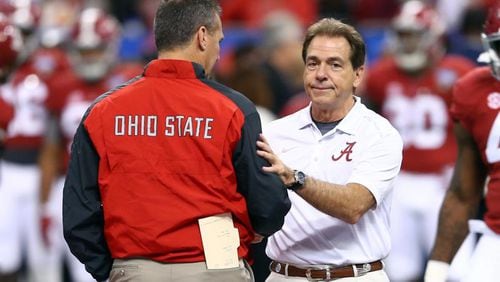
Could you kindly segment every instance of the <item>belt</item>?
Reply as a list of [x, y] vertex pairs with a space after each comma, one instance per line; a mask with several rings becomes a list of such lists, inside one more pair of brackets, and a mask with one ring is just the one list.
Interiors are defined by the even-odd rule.
[[376, 271], [383, 269], [383, 263], [379, 260], [373, 262], [361, 264], [356, 264], [339, 267], [317, 266], [319, 267], [300, 267], [285, 263], [274, 261], [271, 262], [269, 267], [272, 272], [278, 273], [286, 276], [299, 277], [304, 277], [311, 281], [338, 279], [336, 278], [356, 277], [361, 276], [369, 272]]

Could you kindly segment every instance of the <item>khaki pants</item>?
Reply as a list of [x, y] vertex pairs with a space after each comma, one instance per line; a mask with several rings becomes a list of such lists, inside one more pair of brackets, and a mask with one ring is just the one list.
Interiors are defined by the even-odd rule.
[[166, 264], [144, 259], [127, 259], [125, 260], [115, 259], [111, 270], [109, 282], [123, 282], [127, 281], [138, 282], [171, 282], [175, 281], [184, 282], [218, 282], [223, 281], [240, 282], [254, 282], [254, 278], [252, 270], [246, 261], [240, 259], [240, 267], [220, 270], [207, 270], [205, 262], [189, 263], [176, 263]]

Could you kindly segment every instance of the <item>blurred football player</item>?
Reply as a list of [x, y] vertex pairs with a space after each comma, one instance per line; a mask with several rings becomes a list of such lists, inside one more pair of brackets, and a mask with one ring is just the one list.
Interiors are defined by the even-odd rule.
[[[29, 68], [29, 72], [35, 72], [43, 81], [49, 81], [53, 77], [55, 73], [61, 71], [70, 65], [62, 48], [52, 48], [58, 44], [48, 45], [43, 45], [41, 39], [47, 36], [47, 27], [41, 27], [40, 24], [47, 22], [49, 17], [56, 16], [49, 14], [51, 5], [47, 5], [42, 7], [33, 0], [23, 0], [19, 1], [9, 0], [0, 0], [0, 12], [6, 14], [10, 20], [21, 32], [23, 43], [23, 47], [18, 58], [19, 63], [22, 64], [25, 69]], [[59, 36], [58, 42], [62, 44], [65, 39], [63, 36]], [[47, 11], [44, 11], [45, 7], [47, 7]]]
[[[4, 140], [6, 137], [6, 129], [8, 124], [13, 117], [13, 107], [2, 98], [2, 86], [7, 80], [17, 63], [17, 58], [22, 46], [22, 38], [19, 29], [11, 23], [6, 15], [0, 12], [0, 159], [2, 155], [4, 147]], [[0, 281], [2, 281], [2, 271], [0, 268]], [[1, 174], [0, 176], [0, 182], [1, 180]]]
[[[27, 209], [22, 209], [19, 214], [20, 206], [26, 207], [25, 202], [30, 200], [24, 197], [26, 191], [23, 182], [23, 176], [16, 174], [11, 174], [11, 170], [7, 168], [11, 165], [10, 161], [0, 160], [0, 254], [0, 281], [16, 281], [21, 263], [21, 248], [25, 247], [31, 259], [42, 254], [36, 246], [23, 231], [30, 228], [20, 221], [24, 219], [27, 213], [34, 212], [34, 207], [30, 205]], [[19, 62], [19, 58], [23, 44], [21, 32], [7, 14], [0, 13], [0, 126], [0, 142], [3, 146], [6, 141], [6, 154], [5, 158], [9, 159], [8, 155], [12, 153], [10, 144], [11, 140], [12, 128], [11, 126], [16, 118], [14, 114], [14, 105], [12, 102], [12, 86], [6, 83], [13, 79], [12, 72]], [[28, 269], [32, 270], [37, 269], [34, 260], [28, 261]], [[22, 247], [22, 240], [30, 241]], [[13, 183], [15, 177], [19, 185]], [[23, 99], [30, 98], [24, 95]]]
[[37, 31], [37, 26], [39, 22], [41, 13], [41, 6], [32, 0], [0, 0], [0, 11], [8, 16], [10, 21], [20, 30], [23, 40], [23, 47], [19, 55], [21, 61], [26, 60], [37, 47], [38, 43], [36, 31]]
[[[498, 281], [498, 271], [500, 267], [500, 0], [489, 10], [482, 37], [484, 43], [485, 51], [480, 57], [480, 61], [489, 62], [489, 67], [478, 67], [459, 80], [454, 88], [451, 109], [451, 113], [455, 123], [455, 133], [458, 143], [458, 157], [454, 174], [440, 212], [438, 232], [432, 254], [426, 270], [425, 281], [430, 282], [440, 282], [447, 281], [449, 264], [468, 232], [482, 234], [468, 264], [466, 273], [459, 281]], [[480, 200], [485, 196], [486, 212], [481, 220], [468, 221], [476, 216]]]
[[67, 260], [72, 278], [77, 281], [94, 281], [90, 274], [85, 271], [84, 267], [70, 252], [63, 238], [62, 225], [62, 194], [65, 174], [69, 157], [71, 142], [82, 117], [86, 110], [98, 96], [115, 87], [142, 73], [143, 69], [142, 65], [117, 63], [117, 44], [119, 39], [120, 31], [117, 20], [100, 9], [91, 7], [82, 11], [71, 33], [70, 53], [71, 68], [59, 75], [48, 102], [53, 117], [43, 147], [40, 160], [40, 166], [42, 171], [41, 186], [41, 203], [43, 214], [41, 221], [42, 236], [47, 247], [51, 249], [51, 253], [57, 261]]
[[[22, 46], [22, 39], [19, 30], [13, 25], [9, 21], [6, 15], [0, 13], [0, 86], [5, 83], [16, 64], [18, 55]], [[0, 148], [2, 143], [2, 142], [8, 122], [13, 118], [13, 110], [12, 106], [5, 102], [0, 93]], [[0, 150], [0, 157], [1, 155], [1, 148]], [[1, 94], [1, 87], [0, 92]]]
[[12, 108], [13, 115], [6, 125], [4, 143], [4, 150], [0, 165], [0, 273], [5, 273], [11, 277], [7, 279], [14, 279], [25, 258], [27, 281], [52, 281], [55, 273], [47, 259], [47, 251], [42, 242], [39, 227], [39, 183], [40, 172], [37, 164], [41, 145], [47, 128], [48, 120], [47, 99], [49, 95], [49, 82], [55, 73], [69, 65], [62, 51], [55, 54], [51, 51], [38, 49], [37, 44], [33, 45], [38, 23], [35, 5], [33, 1], [1, 1], [0, 6], [0, 11], [4, 12], [15, 27], [19, 28], [23, 39], [23, 45], [17, 57], [17, 67], [2, 87], [1, 94], [2, 100]]
[[1, 33], [0, 38], [0, 84], [4, 84], [9, 75], [17, 64], [17, 58], [22, 46], [23, 41], [20, 32], [18, 28], [11, 23], [6, 15], [0, 12], [0, 29]]
[[38, 37], [39, 44], [47, 48], [50, 48], [66, 44], [73, 26], [82, 8], [82, 4], [80, 0], [51, 0], [49, 1], [44, 1], [43, 3], [39, 26]]
[[456, 157], [456, 145], [452, 132], [452, 123], [448, 113], [448, 104], [451, 97], [451, 89], [456, 80], [476, 65], [463, 57], [446, 56], [443, 41], [445, 27], [436, 11], [430, 6], [420, 1], [408, 1], [403, 4], [400, 11], [392, 21], [392, 37], [390, 43], [390, 53], [376, 62], [368, 71], [366, 94], [375, 109], [387, 118], [401, 134], [404, 142], [403, 161], [400, 174], [396, 180], [391, 217], [392, 250], [385, 261], [389, 278], [393, 281], [410, 281], [422, 279], [426, 262], [435, 237], [439, 208], [443, 199]]

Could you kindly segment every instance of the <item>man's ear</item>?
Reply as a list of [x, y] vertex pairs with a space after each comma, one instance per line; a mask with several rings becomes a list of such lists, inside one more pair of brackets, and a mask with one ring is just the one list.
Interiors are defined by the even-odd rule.
[[359, 87], [360, 83], [361, 84], [365, 69], [364, 65], [363, 65], [354, 70], [355, 76], [355, 78], [353, 83], [355, 88]]
[[196, 35], [199, 48], [203, 51], [205, 51], [207, 47], [208, 44], [207, 39], [208, 31], [206, 27], [205, 26], [201, 26], [198, 30]]

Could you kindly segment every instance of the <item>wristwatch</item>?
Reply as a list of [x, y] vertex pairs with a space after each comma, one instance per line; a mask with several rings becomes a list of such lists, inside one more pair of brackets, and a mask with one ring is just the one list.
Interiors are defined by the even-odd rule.
[[302, 188], [305, 182], [306, 176], [302, 171], [294, 170], [294, 182], [293, 182], [290, 184], [286, 185], [286, 188], [292, 190], [292, 191], [296, 191]]

